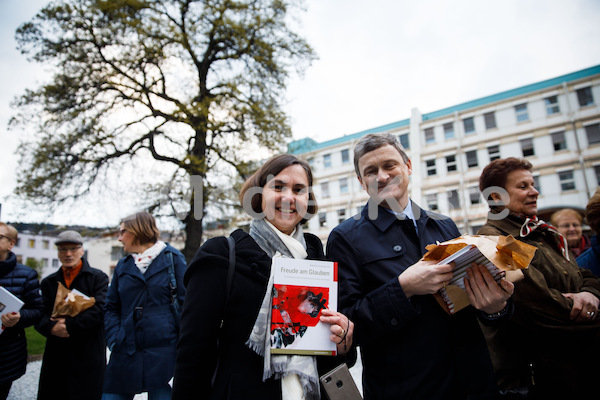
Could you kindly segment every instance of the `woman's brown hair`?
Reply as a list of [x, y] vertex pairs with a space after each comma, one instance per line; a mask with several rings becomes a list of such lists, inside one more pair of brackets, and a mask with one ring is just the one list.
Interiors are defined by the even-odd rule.
[[[309, 186], [308, 190], [309, 197], [306, 218], [303, 218], [300, 223], [303, 223], [318, 212], [318, 207], [312, 190], [313, 178], [311, 168], [307, 162], [289, 154], [283, 154], [271, 158], [262, 165], [243, 185], [239, 195], [240, 204], [249, 215], [254, 216], [253, 214], [262, 214], [262, 189], [267, 182], [286, 168], [293, 165], [300, 165], [306, 172]], [[251, 196], [248, 200], [247, 196]]]
[[[486, 189], [493, 187], [498, 187], [506, 189], [507, 176], [512, 172], [516, 170], [524, 170], [531, 171], [532, 165], [528, 160], [511, 157], [503, 159], [497, 159], [489, 163], [483, 170], [479, 179], [479, 188], [482, 193], [485, 193]], [[489, 192], [486, 200], [489, 202], [492, 200]]]
[[160, 237], [160, 232], [156, 225], [155, 218], [149, 213], [144, 211], [133, 214], [121, 220], [119, 224], [123, 224], [124, 228], [130, 232], [135, 236], [134, 244], [156, 243]]

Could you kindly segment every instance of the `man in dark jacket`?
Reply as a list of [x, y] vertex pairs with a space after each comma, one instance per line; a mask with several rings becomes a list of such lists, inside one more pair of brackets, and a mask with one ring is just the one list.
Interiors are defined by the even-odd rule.
[[[41, 319], [43, 307], [42, 299], [39, 293], [39, 284], [36, 271], [26, 266], [17, 263], [15, 254], [11, 251], [17, 239], [18, 233], [15, 228], [0, 221], [0, 285], [24, 303], [19, 311], [0, 310], [2, 325], [0, 335], [0, 400], [6, 399], [13, 382], [25, 373], [27, 361], [27, 343], [24, 328], [32, 325]], [[0, 309], [4, 306], [0, 302]]]
[[497, 394], [491, 363], [484, 338], [479, 328], [476, 315], [484, 321], [495, 321], [510, 312], [509, 299], [515, 286], [507, 282], [497, 285], [487, 270], [479, 265], [469, 269], [467, 293], [472, 304], [481, 311], [469, 307], [453, 315], [448, 315], [432, 296], [452, 277], [452, 266], [420, 261], [428, 244], [450, 240], [460, 235], [456, 225], [448, 217], [424, 211], [409, 199], [407, 188], [413, 165], [394, 135], [366, 135], [357, 144], [354, 151], [354, 164], [359, 181], [371, 198], [361, 214], [342, 223], [331, 232], [327, 244], [327, 257], [339, 264], [339, 304], [341, 309], [355, 324], [355, 343], [360, 346], [363, 365], [363, 387], [365, 399], [467, 399], [494, 398]]
[[[106, 347], [104, 335], [103, 312], [106, 293], [108, 285], [108, 277], [102, 271], [90, 267], [84, 257], [83, 240], [80, 234], [74, 231], [65, 231], [59, 234], [55, 243], [58, 249], [58, 256], [62, 265], [60, 269], [43, 280], [41, 286], [44, 309], [44, 313], [36, 329], [47, 338], [46, 346], [41, 369], [38, 399], [101, 399], [106, 357]], [[59, 283], [71, 290], [75, 289], [87, 296], [95, 299], [95, 305], [74, 316], [60, 317], [52, 317], [53, 310]]]

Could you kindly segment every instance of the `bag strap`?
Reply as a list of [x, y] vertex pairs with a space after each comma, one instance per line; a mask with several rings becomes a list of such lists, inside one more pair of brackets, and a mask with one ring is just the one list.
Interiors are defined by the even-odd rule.
[[[227, 277], [226, 284], [225, 298], [222, 316], [219, 330], [221, 330], [223, 327], [225, 316], [225, 312], [227, 308], [235, 270], [236, 259], [235, 250], [235, 239], [230, 235], [227, 239], [229, 250], [229, 260]], [[214, 387], [215, 382], [219, 367], [220, 361], [218, 357], [213, 375], [211, 379], [211, 387]], [[220, 346], [220, 332], [217, 338], [217, 351]]]
[[169, 264], [168, 271], [170, 279], [169, 283], [169, 287], [171, 292], [171, 303], [175, 317], [175, 321], [177, 329], [179, 329], [180, 312], [179, 307], [179, 303], [177, 297], [177, 285], [174, 267], [173, 255], [171, 252], [167, 252], [169, 260]]
[[229, 263], [226, 284], [225, 301], [224, 303], [223, 314], [221, 322], [221, 327], [223, 326], [224, 318], [224, 313], [227, 308], [235, 270], [236, 259], [235, 248], [235, 239], [231, 236], [227, 237], [229, 252]]

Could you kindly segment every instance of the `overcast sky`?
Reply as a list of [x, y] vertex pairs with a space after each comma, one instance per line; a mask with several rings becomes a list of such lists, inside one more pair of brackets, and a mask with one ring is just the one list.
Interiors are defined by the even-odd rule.
[[[408, 118], [413, 107], [424, 113], [600, 64], [600, 0], [456, 0], [452, 1], [410, 0], [307, 0], [307, 12], [301, 15], [301, 33], [315, 49], [319, 57], [300, 79], [293, 79], [289, 85], [287, 106], [295, 139], [307, 137], [322, 141]], [[19, 138], [13, 133], [7, 133], [6, 125], [13, 111], [8, 104], [26, 88], [35, 88], [44, 78], [41, 67], [29, 63], [15, 50], [14, 31], [20, 24], [29, 20], [48, 1], [44, 0], [0, 0], [0, 172], [0, 201], [2, 205], [2, 220], [42, 220], [53, 223], [80, 223], [94, 225], [113, 225], [130, 210], [124, 205], [93, 213], [62, 213], [55, 215], [34, 213], [18, 214], [12, 202], [6, 198], [14, 190], [17, 159], [14, 154]]]

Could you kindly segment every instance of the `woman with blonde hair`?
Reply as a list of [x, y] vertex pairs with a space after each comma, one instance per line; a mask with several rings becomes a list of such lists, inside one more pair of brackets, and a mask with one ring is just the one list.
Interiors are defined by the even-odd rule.
[[124, 251], [130, 254], [118, 262], [109, 288], [105, 309], [105, 327], [107, 344], [112, 353], [106, 370], [103, 400], [130, 400], [138, 393], [147, 392], [150, 400], [164, 400], [172, 398], [169, 383], [173, 375], [175, 360], [176, 345], [179, 335], [180, 309], [183, 303], [185, 292], [183, 277], [186, 267], [186, 261], [182, 253], [160, 239], [160, 234], [153, 216], [146, 212], [139, 212], [121, 220], [118, 240], [123, 244]]

